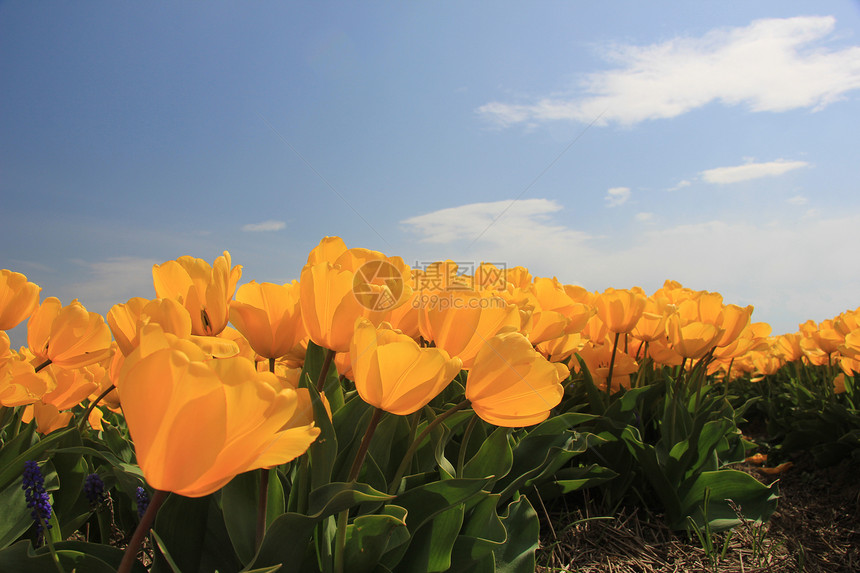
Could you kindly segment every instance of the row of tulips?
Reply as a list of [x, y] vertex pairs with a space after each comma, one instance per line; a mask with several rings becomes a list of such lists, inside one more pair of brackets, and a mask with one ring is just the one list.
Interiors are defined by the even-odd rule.
[[[242, 272], [226, 252], [212, 263], [186, 256], [153, 267], [154, 299], [134, 298], [100, 316], [75, 301], [65, 306], [53, 296], [40, 302], [40, 287], [5, 269], [0, 276], [0, 330], [7, 331], [27, 319], [27, 346], [15, 351], [0, 331], [0, 509], [13, 517], [0, 527], [0, 563], [25, 572], [50, 561], [60, 570], [70, 565], [89, 570], [144, 570], [137, 551], [146, 538], [152, 571], [240, 570], [351, 571], [533, 570], [538, 518], [525, 494], [549, 497], [601, 485], [610, 499], [628, 496], [639, 472], [675, 527], [703, 521], [731, 527], [726, 500], [743, 497], [753, 518], [766, 518], [775, 503], [775, 491], [725, 468], [749, 449], [736, 429], [747, 406], [731, 407], [727, 381], [772, 375], [787, 361], [842, 369], [850, 376], [860, 368], [860, 314], [850, 312], [792, 335], [771, 338], [768, 325], [751, 322], [752, 308], [724, 304], [720, 294], [687, 289], [670, 281], [650, 296], [637, 288], [596, 293], [549, 278], [533, 278], [526, 269], [480, 265], [466, 276], [449, 260], [413, 270], [398, 257], [345, 245], [338, 237], [327, 237], [312, 251], [298, 281], [282, 285], [250, 282], [238, 287]], [[56, 512], [27, 506], [16, 496], [24, 469], [41, 471]], [[95, 478], [103, 482], [112, 517], [90, 496]], [[98, 543], [68, 539], [87, 524], [98, 525]], [[133, 530], [126, 552], [109, 548], [111, 537]]]

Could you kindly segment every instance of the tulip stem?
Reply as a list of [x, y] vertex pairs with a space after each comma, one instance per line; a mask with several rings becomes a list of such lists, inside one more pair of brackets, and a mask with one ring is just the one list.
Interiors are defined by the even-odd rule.
[[335, 354], [335, 351], [328, 348], [324, 360], [316, 386], [317, 392], [322, 395], [328, 371]]
[[259, 485], [257, 514], [256, 527], [256, 540], [255, 549], [259, 549], [262, 543], [266, 528], [267, 522], [268, 485], [269, 479], [269, 470], [265, 468], [257, 470], [260, 474]]
[[136, 559], [139, 548], [143, 540], [149, 532], [151, 528], [158, 510], [168, 495], [169, 491], [155, 490], [154, 494], [125, 551], [124, 555], [117, 573], [130, 573], [133, 565]]
[[477, 415], [473, 414], [465, 430], [460, 447], [456, 472], [456, 477], [463, 477], [463, 470], [465, 463], [465, 458], [467, 453], [468, 443], [475, 426], [476, 426], [478, 419]]
[[[255, 549], [259, 550], [264, 537], [267, 524], [268, 489], [269, 477], [269, 469], [263, 468], [258, 471], [260, 477], [259, 482], [258, 501], [256, 527], [256, 540]], [[275, 358], [269, 356], [268, 361], [269, 373], [275, 373]]]
[[112, 383], [108, 388], [104, 391], [94, 400], [89, 404], [78, 426], [78, 431], [83, 432], [85, 424], [87, 423], [89, 416], [99, 402], [104, 398], [112, 391], [116, 388]]
[[470, 401], [466, 399], [441, 414], [432, 420], [412, 443], [406, 453], [389, 487], [389, 494], [394, 496], [399, 488], [400, 482], [404, 475], [411, 461], [413, 455], [425, 438], [439, 425], [446, 419], [456, 412], [470, 406]]
[[611, 385], [614, 366], [620, 335], [620, 333], [616, 331], [614, 341], [607, 378], [607, 398], [610, 399], [612, 394]]
[[[371, 418], [349, 473], [347, 481], [351, 483], [357, 480], [361, 468], [369, 448], [369, 444], [382, 417], [384, 410], [376, 408]], [[348, 522], [349, 510], [347, 509], [339, 513], [337, 520], [337, 525], [334, 560], [334, 569], [335, 573], [343, 573], [344, 569], [344, 557], [346, 537], [346, 533]]]

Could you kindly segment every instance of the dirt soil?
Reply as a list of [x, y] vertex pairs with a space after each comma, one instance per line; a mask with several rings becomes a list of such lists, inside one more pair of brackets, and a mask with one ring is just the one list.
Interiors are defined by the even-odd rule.
[[[716, 562], [709, 559], [697, 537], [691, 539], [683, 532], [672, 532], [660, 522], [659, 516], [647, 515], [640, 509], [622, 509], [619, 514], [609, 519], [586, 519], [600, 516], [586, 496], [547, 508], [536, 507], [541, 517], [541, 547], [538, 552], [538, 572], [627, 573], [700, 572], [749, 573], [768, 572], [851, 573], [860, 572], [860, 462], [849, 460], [827, 468], [817, 467], [810, 456], [801, 456], [793, 460], [794, 466], [779, 476], [766, 476], [749, 464], [733, 466], [751, 473], [766, 484], [779, 479], [780, 498], [776, 512], [766, 525], [746, 524], [733, 530], [724, 556]], [[715, 544], [722, 550], [727, 534], [716, 534]]]

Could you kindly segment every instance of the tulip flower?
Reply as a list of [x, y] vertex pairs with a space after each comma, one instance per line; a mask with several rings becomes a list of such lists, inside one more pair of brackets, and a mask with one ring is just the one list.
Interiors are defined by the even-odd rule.
[[16, 356], [6, 361], [0, 369], [0, 405], [9, 407], [33, 404], [38, 400], [48, 391], [50, 379], [46, 371], [36, 373], [32, 365], [26, 360]]
[[[356, 319], [364, 316], [376, 324], [381, 322], [386, 313], [373, 311], [368, 300], [359, 300], [354, 291], [354, 273], [330, 262], [324, 262], [312, 265], [306, 265], [302, 271], [300, 279], [300, 296], [301, 316], [310, 339], [320, 346], [336, 352], [348, 352]], [[368, 288], [378, 296], [383, 296], [388, 287], [368, 284]]]
[[158, 325], [146, 325], [142, 331], [140, 345], [125, 361], [120, 376], [119, 391], [125, 417], [136, 451], [138, 463], [148, 483], [157, 490], [170, 491], [189, 497], [200, 497], [216, 491], [239, 473], [285, 463], [304, 453], [319, 434], [319, 429], [310, 424], [295, 426], [286, 425], [295, 415], [299, 400], [295, 391], [282, 386], [275, 375], [269, 372], [257, 373], [252, 361], [239, 357], [211, 360], [194, 344], [163, 332]]
[[310, 251], [306, 264], [313, 265], [322, 262], [329, 262], [334, 264], [338, 257], [348, 250], [342, 238], [338, 237], [327, 237], [323, 238], [317, 246]]
[[489, 338], [477, 354], [467, 379], [465, 396], [470, 401], [476, 414], [488, 423], [504, 427], [523, 427], [536, 424], [548, 418], [551, 409], [559, 404], [563, 395], [562, 381], [569, 376], [569, 369], [561, 363], [550, 363], [534, 349], [526, 337], [518, 332], [505, 332]]
[[65, 307], [56, 297], [49, 297], [34, 311], [28, 323], [28, 346], [35, 356], [43, 361], [48, 361], [62, 368], [71, 369], [77, 368], [98, 362], [110, 356], [111, 350], [111, 332], [102, 315], [87, 311], [81, 303], [75, 300]]
[[447, 351], [449, 355], [462, 359], [464, 369], [470, 369], [486, 340], [502, 332], [519, 332], [522, 323], [519, 308], [490, 293], [480, 293], [469, 290], [452, 290], [428, 297], [419, 317], [419, 329], [425, 339], [434, 342], [436, 346]]
[[191, 335], [192, 323], [190, 315], [186, 308], [175, 299], [163, 298], [150, 300], [140, 297], [134, 297], [124, 304], [114, 305], [107, 314], [107, 322], [121, 351], [125, 355], [130, 354], [137, 345], [139, 340], [139, 332], [141, 324], [153, 322], [161, 325], [163, 330], [181, 337], [186, 338]]
[[25, 275], [5, 269], [0, 271], [0, 331], [12, 329], [30, 316], [39, 304], [39, 298], [41, 287], [28, 281]]
[[[613, 344], [606, 339], [602, 345], [589, 344], [582, 348], [578, 353], [585, 363], [595, 385], [609, 393], [617, 391], [622, 388], [630, 388], [630, 374], [635, 373], [639, 366], [634, 358], [621, 351], [613, 352]], [[607, 379], [611, 375], [611, 384], [607, 389]], [[573, 366], [578, 367], [578, 361], [573, 361]]]
[[677, 313], [668, 317], [666, 327], [668, 338], [674, 350], [685, 359], [697, 359], [702, 357], [709, 351], [714, 348], [721, 333], [720, 329], [712, 324], [696, 321], [683, 324], [681, 316]]
[[259, 284], [253, 281], [238, 288], [235, 299], [230, 306], [230, 319], [236, 328], [247, 340], [253, 350], [264, 358], [278, 358], [286, 355], [301, 343], [307, 336], [301, 316], [301, 308], [299, 300], [300, 288], [298, 281], [283, 285], [268, 283]]
[[632, 290], [618, 290], [610, 288], [595, 298], [594, 304], [597, 314], [604, 323], [608, 330], [616, 334], [630, 332], [635, 326], [644, 311], [647, 299], [642, 293]]
[[188, 256], [183, 256], [153, 267], [153, 277], [156, 294], [159, 298], [174, 298], [184, 305], [191, 317], [193, 335], [216, 336], [227, 326], [229, 306], [242, 272], [242, 266], [231, 267], [231, 258], [229, 252], [224, 251], [223, 255], [218, 257], [211, 266], [205, 260]]
[[397, 415], [408, 415], [423, 407], [441, 392], [460, 371], [462, 364], [459, 358], [450, 358], [447, 352], [439, 348], [421, 348], [411, 337], [390, 329], [385, 322], [377, 329], [368, 319], [360, 318], [355, 323], [355, 333], [350, 346], [350, 357], [353, 377], [357, 391], [364, 401], [378, 408]]

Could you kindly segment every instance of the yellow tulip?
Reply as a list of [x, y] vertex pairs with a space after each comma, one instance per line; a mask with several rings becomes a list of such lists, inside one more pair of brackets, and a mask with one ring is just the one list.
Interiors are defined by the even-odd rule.
[[111, 331], [101, 315], [86, 310], [83, 305], [76, 300], [64, 307], [56, 297], [49, 297], [34, 311], [28, 323], [28, 346], [35, 356], [42, 361], [50, 360], [54, 364], [62, 368], [72, 369], [98, 362], [110, 356], [111, 350]]
[[609, 288], [595, 298], [594, 303], [597, 314], [604, 323], [609, 331], [616, 333], [624, 333], [632, 331], [644, 311], [647, 299], [642, 293], [634, 290], [618, 290]]
[[504, 427], [522, 427], [536, 424], [548, 418], [551, 409], [559, 404], [563, 395], [562, 382], [569, 376], [569, 370], [564, 364], [550, 363], [534, 349], [526, 337], [518, 332], [506, 332], [489, 338], [481, 348], [468, 375], [465, 394], [476, 414], [488, 423]]
[[347, 248], [343, 240], [339, 237], [327, 237], [323, 238], [317, 246], [310, 251], [306, 264], [313, 265], [322, 262], [329, 262], [334, 264], [338, 257], [345, 252]]
[[[612, 369], [611, 391], [615, 392], [622, 388], [630, 388], [630, 374], [635, 373], [639, 366], [633, 357], [618, 349], [615, 354], [613, 363], [612, 358], [613, 343], [606, 338], [603, 344], [596, 345], [592, 343], [583, 347], [578, 353], [585, 363], [595, 385], [606, 392], [607, 381], [610, 371], [610, 364], [613, 364]], [[573, 361], [574, 367], [578, 366], [578, 361]]]
[[138, 343], [141, 324], [153, 322], [161, 325], [164, 331], [185, 338], [191, 336], [192, 324], [190, 315], [186, 308], [177, 300], [168, 298], [162, 298], [150, 300], [140, 297], [134, 297], [125, 303], [114, 305], [107, 314], [107, 322], [120, 349], [124, 355], [130, 354]]
[[680, 315], [676, 313], [668, 317], [666, 327], [668, 338], [674, 350], [685, 359], [697, 359], [702, 357], [715, 346], [722, 331], [712, 324], [696, 321], [684, 323]]
[[304, 340], [307, 335], [301, 316], [301, 308], [299, 300], [300, 288], [298, 281], [283, 285], [268, 283], [259, 284], [252, 281], [238, 288], [235, 299], [230, 306], [230, 319], [236, 328], [247, 340], [253, 350], [258, 354], [266, 358], [278, 358], [286, 355]]
[[0, 367], [0, 405], [10, 407], [32, 404], [41, 398], [49, 389], [48, 385], [49, 379], [48, 375], [44, 370], [36, 374], [32, 365], [25, 358], [15, 355]]
[[[312, 265], [306, 265], [300, 274], [300, 294], [301, 316], [310, 339], [320, 346], [338, 352], [348, 352], [356, 318], [365, 317], [375, 324], [381, 322], [386, 313], [374, 311], [369, 300], [359, 300], [354, 291], [354, 273], [328, 262], [324, 262]], [[379, 296], [383, 296], [387, 287], [372, 284], [367, 286]]]
[[189, 497], [200, 497], [216, 491], [239, 473], [285, 463], [304, 453], [319, 434], [319, 429], [310, 424], [291, 426], [287, 423], [295, 417], [299, 400], [294, 390], [283, 387], [274, 374], [256, 372], [253, 362], [241, 357], [207, 360], [205, 354], [194, 344], [163, 332], [158, 325], [148, 325], [143, 328], [140, 345], [125, 361], [120, 376], [119, 392], [126, 421], [135, 447], [138, 463], [148, 483], [155, 489], [174, 492]]
[[10, 330], [29, 317], [38, 306], [41, 287], [28, 281], [25, 275], [5, 269], [0, 271], [0, 330]]
[[439, 394], [461, 370], [462, 362], [457, 358], [450, 358], [447, 352], [439, 348], [422, 348], [410, 337], [390, 329], [383, 323], [378, 329], [367, 319], [359, 318], [356, 322], [349, 355], [356, 388], [362, 399], [369, 404], [396, 415], [408, 415], [423, 407]]
[[198, 335], [213, 336], [218, 334], [227, 326], [229, 302], [232, 298], [242, 272], [242, 266], [231, 267], [231, 258], [228, 252], [224, 251], [223, 255], [218, 257], [212, 266], [203, 259], [186, 256], [153, 266], [153, 278], [157, 298], [174, 298], [186, 307], [191, 317], [193, 334]]
[[419, 317], [419, 330], [424, 338], [462, 360], [464, 369], [469, 369], [486, 341], [495, 335], [504, 332], [520, 331], [522, 321], [518, 307], [490, 293], [480, 293], [469, 290], [452, 290], [433, 295], [426, 295]]

